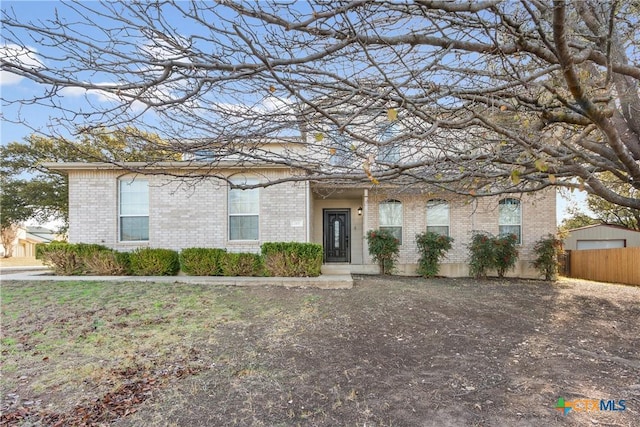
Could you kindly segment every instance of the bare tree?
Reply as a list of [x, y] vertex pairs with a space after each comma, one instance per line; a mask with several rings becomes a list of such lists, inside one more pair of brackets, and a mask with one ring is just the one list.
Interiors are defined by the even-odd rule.
[[[9, 99], [3, 94], [3, 103], [45, 104], [57, 109], [51, 125], [79, 133], [94, 128], [131, 126], [157, 133], [177, 151], [203, 164], [202, 174], [214, 174], [218, 161], [269, 162], [294, 166], [300, 173], [290, 178], [333, 182], [427, 184], [439, 189], [477, 196], [507, 192], [533, 191], [550, 186], [580, 188], [621, 206], [640, 208], [640, 116], [638, 35], [640, 8], [638, 2], [603, 0], [460, 1], [417, 0], [413, 2], [371, 1], [248, 2], [221, 0], [216, 3], [171, 1], [133, 2], [74, 2], [59, 7], [66, 10], [45, 21], [34, 22], [5, 8], [1, 19], [5, 38], [1, 69], [43, 84], [43, 94], [27, 99]], [[81, 111], [72, 110], [63, 97], [82, 91], [94, 108]], [[285, 149], [273, 150], [273, 140], [288, 141]], [[379, 137], [394, 122], [398, 126], [384, 138]]]
[[3, 226], [0, 230], [0, 240], [2, 245], [4, 249], [4, 258], [9, 258], [13, 256], [14, 246], [18, 233], [19, 227], [14, 224]]

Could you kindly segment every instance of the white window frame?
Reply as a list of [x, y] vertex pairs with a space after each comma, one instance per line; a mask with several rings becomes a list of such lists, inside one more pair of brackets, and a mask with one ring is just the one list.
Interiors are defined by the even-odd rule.
[[[393, 199], [383, 201], [379, 205], [379, 229], [389, 231], [396, 236], [399, 240], [401, 246], [403, 241], [402, 235], [403, 237], [403, 204], [401, 201]], [[399, 217], [399, 224], [386, 223], [382, 220], [386, 220], [388, 218], [383, 218], [382, 210], [384, 206], [390, 204], [399, 205], [400, 212]], [[395, 231], [399, 229], [399, 232]]]
[[329, 135], [331, 142], [329, 164], [332, 166], [349, 166], [353, 161], [352, 142], [347, 135], [336, 130], [330, 130]]
[[[521, 200], [514, 198], [504, 198], [499, 201], [498, 223], [499, 229], [499, 235], [502, 236], [508, 234], [516, 234], [518, 238], [517, 244], [521, 246], [523, 238], [522, 233], [523, 229], [522, 224], [522, 205]], [[506, 209], [507, 206], [516, 206], [516, 204], [518, 208], [517, 222], [511, 223], [507, 223], [503, 222], [503, 209]], [[503, 229], [507, 227], [518, 227], [518, 232], [514, 233], [511, 231], [506, 231]], [[510, 207], [509, 209], [514, 209]]]
[[[241, 241], [258, 241], [260, 234], [260, 189], [258, 188], [244, 190], [240, 189], [233, 189], [230, 184], [228, 188], [227, 201], [228, 225], [227, 229], [228, 235], [228, 240], [236, 242]], [[251, 217], [256, 217], [257, 229], [255, 232], [255, 238], [246, 239], [238, 238], [232, 238], [232, 218], [237, 218], [242, 217], [248, 218]], [[231, 203], [232, 203], [231, 199], [234, 192], [247, 192], [246, 195], [255, 195], [256, 199], [254, 203], [250, 203], [255, 206], [255, 211], [241, 212], [236, 212], [232, 213]], [[230, 183], [240, 185], [254, 185], [259, 183], [258, 179], [252, 178], [245, 179], [232, 179]]]
[[396, 123], [393, 123], [378, 127], [380, 131], [379, 140], [380, 144], [378, 148], [377, 162], [383, 164], [398, 164], [400, 161], [400, 145], [396, 142], [391, 142], [397, 135], [399, 131]]
[[[147, 179], [125, 178], [120, 178], [118, 181], [118, 242], [149, 242], [149, 224], [150, 220], [149, 215], [149, 183]], [[123, 191], [123, 185], [130, 186], [134, 184], [144, 184], [146, 185], [146, 197], [147, 201], [146, 206], [146, 213], [141, 213], [129, 214], [123, 213], [123, 199], [122, 195]], [[147, 223], [146, 238], [138, 239], [123, 239], [123, 218], [147, 218]]]
[[[427, 232], [431, 231], [444, 236], [450, 236], [450, 206], [449, 202], [443, 199], [431, 199], [427, 201]], [[446, 209], [446, 223], [439, 223], [433, 220], [429, 221], [430, 212], [435, 206], [444, 206]], [[444, 234], [433, 230], [429, 228], [434, 227], [441, 228], [446, 226], [446, 233]]]

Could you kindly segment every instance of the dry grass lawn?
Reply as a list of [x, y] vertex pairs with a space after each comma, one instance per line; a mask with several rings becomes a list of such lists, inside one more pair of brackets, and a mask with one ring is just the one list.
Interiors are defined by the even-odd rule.
[[[640, 425], [640, 288], [573, 280], [554, 283], [520, 280], [425, 279], [359, 276], [352, 290], [289, 289], [274, 287], [244, 288], [179, 284], [99, 282], [2, 282], [1, 425], [45, 425], [306, 426], [518, 426]], [[578, 407], [565, 415], [554, 407], [560, 397], [571, 402], [586, 399], [625, 401], [625, 411], [580, 411]]]

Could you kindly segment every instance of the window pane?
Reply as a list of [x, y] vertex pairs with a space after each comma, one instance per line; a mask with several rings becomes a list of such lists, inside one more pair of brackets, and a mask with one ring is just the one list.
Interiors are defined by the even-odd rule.
[[517, 235], [517, 243], [519, 244], [522, 242], [521, 237], [521, 208], [520, 201], [516, 199], [504, 199], [499, 202], [499, 231], [500, 235], [513, 234]]
[[399, 146], [395, 145], [389, 145], [387, 146], [381, 146], [379, 149], [378, 159], [377, 160], [381, 163], [389, 163], [394, 164], [399, 162], [400, 156], [400, 150]]
[[402, 227], [402, 203], [398, 201], [390, 201], [388, 202], [384, 202], [379, 205], [379, 221], [381, 227], [386, 226], [393, 226]]
[[120, 181], [120, 215], [148, 215], [149, 206], [148, 181], [144, 180], [124, 181]]
[[430, 200], [427, 204], [427, 226], [449, 226], [449, 206], [446, 201], [434, 200]]
[[521, 243], [521, 227], [518, 225], [501, 225], [499, 228], [499, 234], [502, 235], [515, 234], [517, 237], [517, 243]]
[[499, 208], [499, 225], [519, 225], [521, 220], [520, 211], [520, 202], [515, 199], [505, 199], [500, 201]]
[[229, 191], [229, 214], [259, 214], [259, 190], [255, 189], [245, 190], [233, 189]]
[[399, 162], [400, 158], [400, 147], [396, 141], [392, 140], [397, 137], [400, 131], [396, 125], [393, 123], [389, 125], [384, 125], [379, 127], [379, 140], [381, 144], [378, 150], [378, 156], [377, 160], [381, 163], [389, 163], [394, 164]]
[[443, 236], [448, 236], [449, 234], [449, 227], [447, 226], [427, 226], [427, 230], [428, 232], [432, 232]]
[[402, 243], [402, 227], [386, 227], [380, 226], [380, 230], [388, 231]]
[[149, 219], [146, 215], [145, 217], [120, 217], [120, 234], [121, 232], [120, 241], [149, 241]]
[[229, 216], [229, 240], [258, 240], [258, 230], [259, 218], [256, 214], [251, 216]]

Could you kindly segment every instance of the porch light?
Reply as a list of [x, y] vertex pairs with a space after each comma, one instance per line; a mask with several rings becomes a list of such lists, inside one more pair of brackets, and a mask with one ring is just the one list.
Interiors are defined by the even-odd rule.
[[363, 208], [361, 207], [360, 206], [357, 210], [358, 217], [359, 216], [361, 216], [363, 212]]

